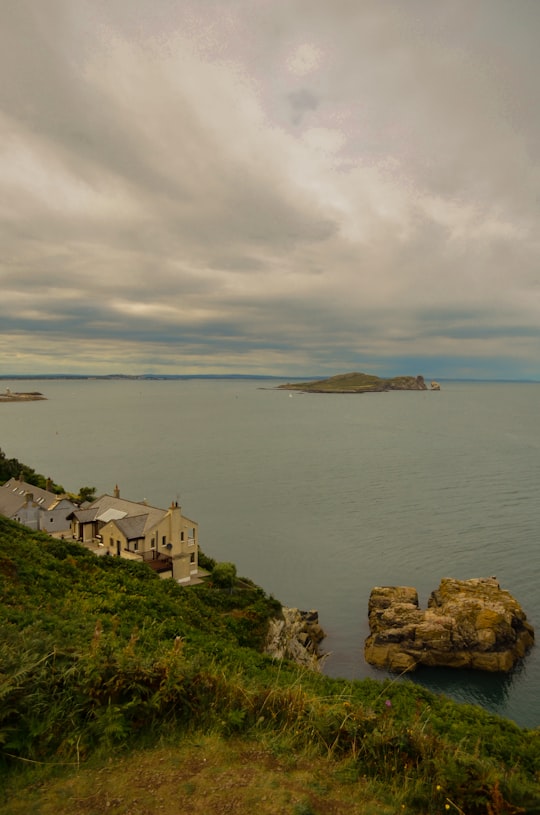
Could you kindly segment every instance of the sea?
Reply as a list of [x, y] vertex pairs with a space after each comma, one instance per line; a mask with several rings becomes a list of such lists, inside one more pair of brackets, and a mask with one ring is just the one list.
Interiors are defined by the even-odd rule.
[[540, 625], [540, 432], [540, 383], [441, 382], [441, 391], [403, 391], [359, 395], [305, 394], [278, 389], [279, 379], [178, 379], [4, 381], [11, 390], [40, 390], [47, 401], [0, 404], [0, 446], [8, 457], [15, 457], [74, 493], [82, 486], [95, 486], [98, 495], [120, 487], [121, 496], [165, 508], [177, 499], [185, 515], [199, 523], [201, 549], [219, 561], [234, 561], [240, 574], [250, 578], [286, 605], [317, 611], [324, 630], [325, 672], [332, 677], [391, 679], [414, 682], [461, 702], [476, 704], [529, 728], [540, 727], [540, 650], [536, 645], [509, 675], [426, 668], [401, 680], [366, 664], [362, 648], [368, 633], [368, 599], [373, 586], [404, 585], [417, 587], [422, 608], [443, 577], [463, 579], [492, 576], [519, 601], [537, 632]]

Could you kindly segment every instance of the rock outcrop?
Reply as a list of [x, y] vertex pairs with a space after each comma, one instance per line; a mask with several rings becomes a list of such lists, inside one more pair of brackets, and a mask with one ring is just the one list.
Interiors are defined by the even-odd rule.
[[305, 667], [320, 671], [323, 657], [319, 650], [319, 646], [325, 635], [319, 623], [317, 611], [301, 611], [296, 608], [287, 608], [283, 607], [281, 617], [270, 620], [269, 628], [264, 651], [276, 659], [289, 659]]
[[534, 631], [521, 607], [508, 591], [502, 590], [495, 577], [464, 580], [442, 578], [439, 588], [431, 593], [426, 611], [419, 609], [417, 590], [409, 587], [377, 587], [372, 590], [369, 602], [370, 635], [366, 640], [364, 650], [366, 661], [375, 666], [399, 673], [413, 670], [420, 665], [475, 669], [493, 672], [508, 672], [534, 643]]

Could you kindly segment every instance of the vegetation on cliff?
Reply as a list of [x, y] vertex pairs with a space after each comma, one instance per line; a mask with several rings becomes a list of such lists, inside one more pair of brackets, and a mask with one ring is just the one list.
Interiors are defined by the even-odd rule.
[[402, 376], [386, 379], [373, 375], [355, 372], [336, 375], [326, 379], [299, 383], [289, 383], [277, 386], [282, 389], [316, 393], [340, 393], [345, 394], [352, 393], [381, 392], [395, 390], [427, 390], [423, 377]]
[[[372, 812], [444, 812], [449, 806], [472, 815], [539, 811], [540, 732], [526, 730], [475, 707], [459, 705], [407, 682], [341, 681], [300, 669], [291, 663], [276, 663], [260, 652], [270, 618], [280, 611], [280, 604], [248, 580], [236, 581], [223, 588], [213, 583], [187, 588], [157, 577], [142, 564], [91, 554], [78, 544], [53, 539], [0, 518], [0, 772], [3, 776], [0, 811], [17, 813], [14, 799], [29, 802], [32, 788], [42, 807], [52, 766], [69, 765], [64, 773], [80, 773], [112, 758], [107, 774], [114, 789], [114, 767], [137, 750], [187, 751], [195, 764], [201, 755], [212, 757], [218, 747], [248, 756], [246, 765], [266, 761], [269, 770], [304, 767], [305, 788], [290, 799], [290, 813], [365, 812], [369, 800]], [[91, 804], [115, 812], [152, 812], [157, 810], [103, 802]], [[139, 751], [131, 766], [134, 785], [139, 778], [139, 767], [151, 765]], [[341, 786], [347, 809], [330, 802]], [[154, 764], [153, 792], [159, 787], [159, 766]], [[193, 800], [185, 811], [202, 811]], [[217, 807], [211, 811], [244, 811]], [[307, 772], [308, 758], [316, 772]]]
[[64, 488], [60, 485], [55, 484], [51, 481], [43, 476], [27, 465], [23, 464], [16, 458], [8, 458], [3, 450], [0, 449], [0, 485], [12, 478], [17, 478], [21, 477], [23, 481], [43, 489], [49, 489], [49, 491], [59, 494], [64, 493]]

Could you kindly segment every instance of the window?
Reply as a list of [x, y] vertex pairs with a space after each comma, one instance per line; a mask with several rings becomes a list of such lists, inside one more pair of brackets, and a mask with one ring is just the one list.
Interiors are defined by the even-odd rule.
[[184, 531], [181, 531], [180, 536], [180, 540], [183, 541], [184, 541]]
[[150, 548], [153, 549], [155, 548], [155, 538], [151, 538]]
[[193, 551], [190, 556], [190, 563], [193, 564], [195, 563], [195, 554]]
[[166, 544], [166, 536], [162, 536], [162, 546], [165, 546]]
[[50, 519], [50, 523], [53, 523], [54, 522], [54, 518], [52, 516]]
[[138, 541], [135, 541], [134, 544], [134, 551], [137, 551], [138, 549]]

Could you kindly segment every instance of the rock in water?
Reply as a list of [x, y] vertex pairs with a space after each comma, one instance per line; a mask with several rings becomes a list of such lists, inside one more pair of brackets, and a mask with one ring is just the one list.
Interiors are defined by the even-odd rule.
[[521, 607], [508, 591], [502, 590], [495, 577], [464, 580], [443, 578], [438, 589], [432, 593], [425, 612], [419, 608], [417, 590], [409, 587], [376, 587], [371, 592], [368, 609], [369, 613], [370, 634], [365, 643], [364, 652], [367, 663], [395, 672], [413, 671], [419, 665], [477, 669], [494, 672], [508, 672], [534, 643], [534, 631]]

